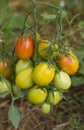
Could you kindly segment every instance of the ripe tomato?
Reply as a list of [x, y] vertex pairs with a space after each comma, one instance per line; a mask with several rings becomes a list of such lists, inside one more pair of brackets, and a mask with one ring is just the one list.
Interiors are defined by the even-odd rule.
[[24, 69], [30, 66], [32, 66], [33, 63], [32, 62], [30, 59], [26, 60], [23, 60], [22, 59], [18, 60], [18, 62], [16, 63], [16, 67], [15, 68], [16, 74], [23, 70]]
[[8, 78], [11, 74], [11, 67], [10, 67], [8, 62], [6, 61], [0, 61], [0, 73], [3, 74], [4, 77]]
[[33, 104], [39, 104], [43, 103], [46, 99], [47, 95], [47, 90], [44, 88], [40, 89], [42, 88], [38, 88], [40, 87], [36, 85], [28, 89], [27, 96], [29, 102]]
[[32, 38], [30, 37], [26, 38], [26, 36], [23, 36], [23, 37], [17, 40], [15, 48], [15, 51], [17, 55], [20, 59], [27, 59], [31, 57], [32, 57], [34, 50], [34, 42]]
[[53, 79], [55, 74], [55, 70], [53, 66], [49, 66], [48, 63], [46, 63], [42, 62], [38, 64], [34, 69], [32, 75], [33, 80], [37, 85], [42, 86], [47, 86]]
[[16, 76], [15, 83], [16, 81], [17, 86], [23, 89], [26, 89], [32, 86], [33, 85], [32, 76], [32, 72], [33, 68], [30, 66], [26, 68], [18, 73]]
[[64, 56], [61, 56], [58, 64], [61, 69], [63, 70], [67, 73], [71, 75], [77, 72], [78, 68], [79, 68], [79, 64], [78, 60], [76, 56], [73, 52], [70, 51], [68, 55]]
[[50, 104], [55, 105], [59, 103], [61, 101], [62, 97], [60, 92], [56, 90], [52, 91], [49, 91], [47, 98], [47, 100]]
[[38, 45], [38, 51], [39, 55], [46, 59], [50, 57], [50, 50], [51, 52], [50, 46], [50, 42], [47, 40], [41, 40]]
[[41, 111], [46, 114], [48, 114], [49, 113], [51, 109], [51, 105], [49, 103], [45, 102], [41, 105]]
[[4, 78], [5, 79], [0, 80], [0, 94], [1, 94], [11, 91], [8, 89], [11, 89], [11, 85], [9, 81], [8, 80]]
[[62, 71], [59, 71], [59, 72], [55, 74], [54, 80], [54, 84], [56, 88], [60, 89], [65, 90], [69, 89], [71, 85], [71, 79], [67, 73]]

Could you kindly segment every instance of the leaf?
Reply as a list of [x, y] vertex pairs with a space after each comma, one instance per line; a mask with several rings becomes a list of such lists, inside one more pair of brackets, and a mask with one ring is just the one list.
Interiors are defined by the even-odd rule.
[[52, 20], [56, 19], [56, 15], [44, 13], [45, 14], [41, 14], [42, 17], [46, 20], [46, 19], [51, 20]]
[[9, 0], [0, 0], [0, 24], [2, 24], [4, 17], [6, 13], [8, 2], [9, 4]]
[[78, 76], [73, 76], [72, 79], [72, 86], [76, 87], [80, 85], [83, 85], [84, 83], [84, 76], [80, 76], [76, 77]]
[[8, 116], [9, 118], [15, 128], [16, 129], [17, 129], [21, 120], [21, 114], [19, 110], [16, 106], [12, 105], [11, 105], [10, 109], [9, 107]]
[[82, 32], [80, 32], [82, 39], [84, 39], [84, 33]]
[[7, 93], [0, 94], [0, 98], [4, 98], [8, 95], [8, 91]]
[[3, 31], [8, 31], [6, 32], [11, 31], [14, 29], [22, 29], [24, 21], [24, 16], [20, 14], [16, 13], [14, 14], [9, 14], [11, 15], [7, 18], [5, 19], [9, 19], [7, 23], [6, 21], [3, 26]]
[[70, 21], [70, 24], [74, 23], [72, 22], [81, 14], [77, 14], [73, 16]]
[[79, 27], [80, 29], [84, 28], [84, 21], [80, 21], [79, 23]]

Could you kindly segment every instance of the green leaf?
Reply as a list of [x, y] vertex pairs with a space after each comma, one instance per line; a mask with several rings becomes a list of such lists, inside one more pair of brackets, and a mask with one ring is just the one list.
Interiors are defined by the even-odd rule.
[[72, 25], [73, 22], [80, 14], [78, 14], [74, 15], [71, 19], [70, 22]]
[[56, 19], [56, 15], [44, 13], [45, 14], [41, 14], [42, 17], [46, 20], [47, 19], [48, 20], [52, 20]]
[[80, 29], [84, 28], [84, 21], [80, 21], [79, 23], [79, 27]]
[[4, 98], [8, 95], [8, 91], [7, 93], [0, 94], [0, 98]]
[[82, 32], [80, 32], [82, 39], [84, 39], [84, 33]]
[[83, 85], [84, 83], [84, 76], [80, 76], [76, 77], [78, 76], [73, 76], [72, 79], [72, 86], [76, 87], [80, 85]]
[[9, 2], [9, 0], [0, 0], [0, 26], [2, 24], [5, 14], [6, 14], [7, 6]]
[[15, 128], [16, 129], [17, 129], [21, 120], [21, 113], [17, 107], [13, 105], [11, 105], [10, 109], [9, 107], [8, 116], [9, 118]]

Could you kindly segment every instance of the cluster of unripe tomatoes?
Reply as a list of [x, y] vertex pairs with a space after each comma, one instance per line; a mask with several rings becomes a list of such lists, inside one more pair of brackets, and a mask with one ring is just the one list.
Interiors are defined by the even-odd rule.
[[73, 51], [69, 50], [65, 49], [67, 48], [66, 46], [64, 51], [61, 45], [57, 44], [57, 43], [53, 45], [50, 41], [45, 38], [44, 40], [39, 34], [36, 34], [37, 47], [36, 49], [36, 44], [31, 36], [25, 37], [27, 36], [23, 36], [19, 38], [16, 42], [15, 47], [15, 53], [14, 51], [17, 60], [16, 61], [14, 68], [13, 68], [15, 73], [14, 75], [15, 77], [13, 83], [15, 84], [12, 84], [12, 80], [10, 80], [10, 74], [13, 75], [13, 74], [11, 71], [11, 67], [9, 67], [9, 64], [10, 60], [8, 61], [6, 60], [2, 62], [1, 60], [0, 63], [0, 72], [3, 77], [1, 81], [0, 82], [0, 94], [8, 92], [12, 85], [13, 86], [11, 90], [9, 91], [12, 91], [14, 95], [18, 95], [19, 91], [22, 90], [26, 90], [26, 95], [29, 102], [36, 105], [40, 103], [42, 112], [47, 113], [49, 113], [52, 107], [53, 106], [57, 104], [62, 100], [63, 96], [63, 92], [69, 89], [71, 85], [71, 80], [70, 75], [72, 75], [76, 73], [79, 67], [79, 63], [77, 58]]

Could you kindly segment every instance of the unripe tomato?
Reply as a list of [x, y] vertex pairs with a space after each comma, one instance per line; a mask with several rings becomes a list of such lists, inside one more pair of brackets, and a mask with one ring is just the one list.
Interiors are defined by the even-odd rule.
[[47, 100], [50, 104], [55, 105], [59, 103], [61, 101], [62, 97], [60, 92], [55, 90], [53, 91], [49, 91], [47, 98]]
[[54, 84], [56, 88], [60, 89], [65, 90], [69, 89], [71, 85], [71, 79], [68, 74], [62, 71], [59, 71], [59, 72], [55, 74], [54, 80]]
[[47, 91], [46, 88], [41, 88], [43, 89], [39, 88], [40, 87], [36, 85], [28, 89], [27, 96], [29, 102], [33, 104], [39, 104], [43, 103], [46, 99], [47, 95]]
[[2, 94], [10, 91], [11, 87], [11, 85], [9, 81], [7, 79], [3, 78], [4, 79], [0, 80], [0, 94]]
[[15, 68], [16, 74], [23, 70], [24, 69], [30, 66], [32, 66], [33, 63], [32, 62], [30, 59], [26, 60], [23, 60], [22, 59], [18, 60], [18, 62], [16, 63], [16, 67]]
[[74, 74], [78, 71], [79, 65], [79, 63], [78, 59], [75, 54], [71, 51], [68, 53], [68, 55], [63, 56], [61, 55], [60, 59], [58, 64], [61, 69], [70, 75]]
[[42, 86], [47, 86], [53, 79], [55, 74], [55, 70], [53, 66], [49, 66], [49, 64], [44, 62], [42, 62], [38, 64], [34, 69], [32, 75], [33, 80], [37, 85]]
[[32, 56], [34, 52], [34, 42], [32, 38], [30, 37], [26, 38], [26, 36], [22, 36], [24, 37], [18, 39], [16, 43], [15, 50], [15, 51], [17, 55], [20, 59], [27, 59], [31, 57], [32, 57]]
[[33, 85], [32, 76], [32, 72], [33, 68], [30, 66], [26, 68], [18, 73], [16, 76], [15, 83], [16, 81], [17, 86], [23, 89], [26, 89], [32, 86]]
[[38, 45], [38, 51], [39, 55], [46, 59], [48, 59], [50, 57], [50, 53], [51, 49], [50, 46], [50, 42], [47, 40], [41, 40]]
[[41, 111], [46, 114], [48, 114], [49, 113], [51, 109], [51, 105], [49, 103], [45, 102], [41, 105]]

